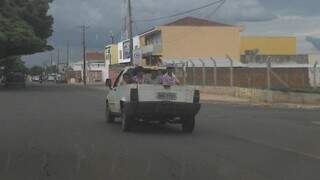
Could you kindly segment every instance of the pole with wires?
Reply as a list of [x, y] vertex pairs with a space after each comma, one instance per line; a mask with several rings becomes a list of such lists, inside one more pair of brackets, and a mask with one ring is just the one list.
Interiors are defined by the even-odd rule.
[[70, 61], [70, 45], [68, 40], [67, 42], [67, 67], [69, 67]]
[[86, 31], [89, 27], [90, 26], [83, 25], [78, 28], [81, 28], [82, 32], [82, 38], [83, 54], [83, 83], [86, 88], [87, 85], [87, 73], [86, 68], [87, 70], [86, 65]]
[[131, 0], [128, 0], [128, 11], [129, 25], [128, 29], [130, 42], [130, 65], [133, 65], [133, 38], [132, 23], [133, 22], [132, 19], [132, 11]]
[[57, 74], [59, 74], [59, 70], [60, 58], [60, 50], [58, 47], [57, 52], [57, 67], [56, 68]]

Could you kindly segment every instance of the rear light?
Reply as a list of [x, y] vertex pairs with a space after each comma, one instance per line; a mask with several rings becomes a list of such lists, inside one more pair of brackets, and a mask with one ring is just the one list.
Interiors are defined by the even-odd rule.
[[138, 102], [139, 101], [138, 90], [139, 89], [131, 89], [130, 92], [130, 98], [131, 102]]
[[194, 95], [193, 102], [195, 103], [199, 103], [200, 101], [200, 91], [199, 90], [195, 90]]

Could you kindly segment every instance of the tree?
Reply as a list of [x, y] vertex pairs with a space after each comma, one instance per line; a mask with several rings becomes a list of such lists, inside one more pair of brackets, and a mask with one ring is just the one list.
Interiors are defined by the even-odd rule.
[[4, 72], [5, 74], [11, 72], [21, 72], [26, 73], [28, 72], [28, 68], [25, 66], [25, 62], [22, 61], [20, 57], [12, 57], [8, 58], [4, 59], [6, 60], [0, 61], [0, 68], [1, 66], [5, 67]]
[[51, 65], [53, 66], [49, 66], [46, 68], [46, 72], [49, 74], [52, 74], [57, 72], [57, 66], [55, 65]]
[[30, 68], [29, 73], [31, 75], [41, 75], [44, 71], [44, 69], [42, 67], [38, 66], [32, 66], [34, 67]]
[[47, 13], [49, 9], [49, 4], [53, 0], [0, 0], [0, 60], [12, 56], [16, 56], [32, 54], [49, 50], [52, 50], [53, 48], [47, 44], [47, 39], [52, 35], [53, 29], [52, 31], [53, 20], [52, 16], [48, 15]]

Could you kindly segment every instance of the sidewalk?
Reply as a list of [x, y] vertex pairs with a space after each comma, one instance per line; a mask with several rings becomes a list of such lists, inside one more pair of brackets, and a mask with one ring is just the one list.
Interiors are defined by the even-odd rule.
[[253, 102], [248, 99], [222, 95], [216, 95], [212, 94], [202, 93], [201, 96], [201, 102], [204, 103], [222, 103], [239, 105], [243, 105], [260, 106], [266, 107], [283, 108], [301, 109], [318, 110], [320, 109], [320, 106], [308, 105], [301, 104], [281, 103], [263, 103]]
[[250, 103], [250, 100], [248, 99], [244, 99], [230, 96], [220, 95], [211, 94], [205, 93], [201, 93], [201, 101], [204, 102], [218, 102], [233, 103], [242, 104], [246, 104]]
[[[309, 105], [301, 104], [281, 103], [270, 103], [254, 102], [249, 99], [245, 98], [240, 98], [232, 96], [225, 95], [221, 95], [206, 93], [201, 93], [201, 102], [204, 103], [222, 103], [240, 105], [262, 106], [266, 107], [283, 108], [303, 109], [320, 109], [320, 106]], [[86, 87], [88, 88], [105, 91], [108, 89], [102, 84], [91, 84]], [[81, 84], [76, 84], [79, 85], [83, 85]]]

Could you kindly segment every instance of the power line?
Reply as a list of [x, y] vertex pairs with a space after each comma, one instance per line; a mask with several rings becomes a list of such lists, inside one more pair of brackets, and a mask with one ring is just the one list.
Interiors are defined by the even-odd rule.
[[157, 21], [159, 20], [171, 18], [183, 15], [191, 13], [202, 9], [207, 8], [216, 4], [224, 2], [226, 0], [218, 0], [220, 1], [216, 1], [200, 7], [196, 8], [181, 12], [177, 13], [172, 15], [159, 17], [155, 18], [147, 19], [134, 20], [134, 22], [140, 22]]
[[[181, 33], [181, 36], [178, 36], [173, 39], [169, 41], [167, 41], [167, 43], [174, 44], [178, 42], [178, 41], [187, 37], [191, 35], [189, 34], [187, 34]], [[224, 5], [227, 0], [222, 0], [218, 6], [213, 10], [213, 12], [203, 17], [203, 18], [207, 19], [218, 11], [222, 6], [223, 5]], [[198, 28], [198, 26], [195, 26], [190, 29], [193, 31], [201, 31], [201, 28]]]
[[207, 17], [209, 18], [217, 13], [218, 10], [225, 4], [227, 0], [223, 0], [212, 12], [213, 13], [210, 13]]

